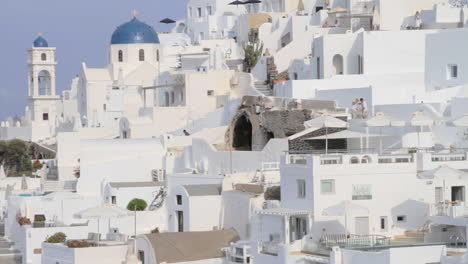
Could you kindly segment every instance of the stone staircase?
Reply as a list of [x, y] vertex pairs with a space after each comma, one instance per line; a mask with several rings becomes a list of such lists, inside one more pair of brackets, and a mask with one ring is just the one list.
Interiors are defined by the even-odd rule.
[[0, 263], [3, 264], [21, 264], [22, 262], [22, 255], [20, 251], [18, 250], [13, 249], [14, 243], [4, 238], [4, 223], [0, 224]]
[[264, 95], [267, 96], [273, 96], [273, 91], [270, 87], [269, 85], [259, 81], [260, 82], [255, 82], [255, 88]]
[[397, 235], [392, 238], [391, 243], [394, 244], [409, 244], [420, 243], [424, 242], [424, 235], [425, 235], [424, 231], [416, 230], [407, 230], [409, 231], [405, 231], [403, 235]]

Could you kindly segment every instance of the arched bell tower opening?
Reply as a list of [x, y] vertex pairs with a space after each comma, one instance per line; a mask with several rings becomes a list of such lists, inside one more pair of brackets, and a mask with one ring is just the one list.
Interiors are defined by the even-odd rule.
[[45, 70], [42, 70], [38, 75], [38, 95], [43, 96], [51, 95], [51, 76], [49, 72]]
[[252, 132], [253, 128], [251, 123], [249, 119], [248, 119], [246, 115], [243, 115], [237, 119], [234, 128], [233, 134], [232, 147], [237, 150], [241, 150], [250, 151], [252, 150]]

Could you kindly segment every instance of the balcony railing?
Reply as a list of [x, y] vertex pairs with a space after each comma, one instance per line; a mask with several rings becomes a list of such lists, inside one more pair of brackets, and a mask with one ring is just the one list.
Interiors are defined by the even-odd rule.
[[430, 156], [432, 156], [431, 158], [433, 162], [437, 162], [456, 161], [466, 161], [466, 153], [451, 153], [435, 154], [435, 153]]
[[390, 245], [390, 238], [385, 236], [377, 235], [366, 235], [344, 234], [330, 234], [328, 235], [323, 235], [320, 240], [321, 245], [325, 248], [331, 248], [337, 246], [344, 248], [355, 248], [370, 247], [383, 246]]
[[407, 155], [389, 155], [379, 156], [378, 159], [378, 163], [382, 164], [389, 163], [412, 163], [413, 161], [413, 156], [409, 154]]
[[433, 204], [431, 207], [430, 215], [433, 216], [445, 216], [454, 218], [459, 217], [467, 217], [468, 215], [468, 209], [463, 202], [456, 202], [444, 201], [446, 202], [441, 202], [437, 204]]
[[329, 165], [342, 164], [343, 162], [342, 156], [322, 156], [321, 159], [321, 165]]
[[275, 171], [279, 170], [280, 166], [280, 163], [278, 162], [262, 162], [262, 171]]
[[279, 242], [271, 241], [262, 241], [261, 243], [260, 241], [260, 246], [259, 246], [261, 253], [266, 254], [278, 256], [278, 252]]
[[308, 155], [288, 155], [287, 158], [287, 164], [293, 164], [302, 165], [306, 165], [307, 163], [307, 159]]

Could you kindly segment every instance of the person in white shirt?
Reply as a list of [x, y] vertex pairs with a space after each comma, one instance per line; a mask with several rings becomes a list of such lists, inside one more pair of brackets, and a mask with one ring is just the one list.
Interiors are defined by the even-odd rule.
[[417, 29], [421, 29], [422, 24], [421, 15], [420, 17], [420, 13], [421, 12], [417, 11], [414, 18], [415, 22], [414, 20], [414, 26], [415, 24], [414, 28]]

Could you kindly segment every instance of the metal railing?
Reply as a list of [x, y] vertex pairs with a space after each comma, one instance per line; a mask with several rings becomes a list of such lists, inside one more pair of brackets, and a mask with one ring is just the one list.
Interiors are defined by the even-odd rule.
[[433, 153], [431, 156], [431, 160], [434, 162], [438, 162], [455, 161], [466, 161], [466, 153]]
[[261, 253], [265, 254], [276, 255], [274, 256], [278, 255], [278, 252], [279, 242], [271, 241], [262, 241], [261, 243], [260, 241], [260, 246], [259, 246]]
[[325, 248], [331, 248], [335, 246], [338, 246], [342, 248], [355, 248], [370, 247], [390, 245], [390, 237], [379, 235], [366, 235], [344, 234], [331, 234], [327, 235], [323, 235], [320, 239], [320, 244]]
[[307, 164], [307, 159], [308, 155], [299, 155], [293, 154], [295, 155], [288, 155], [287, 158], [287, 164], [305, 165]]
[[446, 202], [441, 202], [437, 204], [433, 204], [431, 207], [431, 213], [430, 211], [431, 216], [438, 216], [459, 217], [464, 217], [468, 216], [468, 208], [464, 203], [460, 202], [456, 202], [444, 201]]
[[280, 169], [280, 162], [262, 162], [262, 171], [275, 171]]

